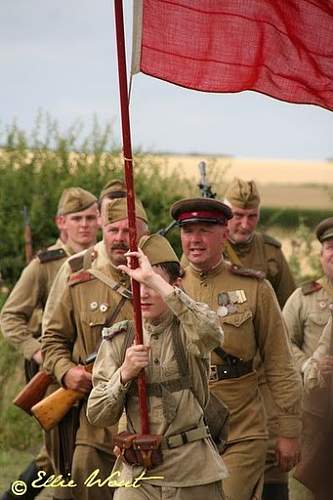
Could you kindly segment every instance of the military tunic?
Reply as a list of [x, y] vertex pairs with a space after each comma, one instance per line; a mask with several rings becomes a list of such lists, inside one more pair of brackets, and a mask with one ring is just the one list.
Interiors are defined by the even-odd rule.
[[[89, 269], [79, 271], [70, 275], [70, 279], [66, 282], [66, 278], [70, 273], [70, 263], [66, 263], [60, 272], [52, 288], [43, 319], [42, 351], [44, 356], [44, 365], [46, 370], [54, 374], [59, 383], [63, 384], [63, 378], [69, 369], [85, 362], [86, 358], [98, 349], [101, 338], [101, 331], [104, 326], [110, 326], [109, 321], [115, 308], [122, 298], [120, 294], [89, 273]], [[99, 466], [94, 459], [93, 449], [108, 455], [112, 455], [113, 446], [112, 441], [112, 431], [111, 427], [97, 428], [88, 423], [86, 416], [86, 399], [81, 407], [79, 427], [76, 436], [76, 446], [90, 447], [91, 461], [87, 470], [82, 469], [80, 461], [80, 453], [74, 452], [73, 467], [76, 477], [79, 473], [78, 487], [75, 491], [75, 498], [94, 498], [94, 495], [104, 493], [99, 489], [83, 487], [82, 481]], [[117, 283], [129, 287], [128, 277], [116, 269], [111, 263], [107, 256], [103, 241], [95, 245], [94, 259], [91, 263], [91, 269], [99, 271]], [[132, 304], [127, 298], [118, 315], [117, 321], [132, 318]], [[105, 493], [112, 494], [109, 488]], [[79, 258], [75, 255], [72, 259]]]
[[[187, 268], [183, 282], [186, 292], [197, 300], [205, 302], [214, 310], [218, 312], [225, 335], [224, 349], [227, 353], [246, 361], [253, 360], [258, 352], [263, 362], [267, 383], [276, 404], [277, 416], [275, 431], [277, 435], [293, 438], [300, 434], [300, 400], [301, 394], [300, 381], [294, 367], [291, 351], [286, 331], [275, 295], [268, 281], [234, 274], [228, 266], [222, 262], [208, 273], [198, 271], [191, 265]], [[229, 408], [231, 415], [228, 445], [250, 440], [264, 440], [268, 438], [265, 411], [261, 395], [256, 370], [240, 377], [217, 381], [211, 384], [211, 390], [223, 399]], [[245, 298], [231, 308], [227, 312], [221, 308], [220, 299], [222, 292], [236, 292]], [[234, 491], [235, 483], [242, 483], [240, 478], [233, 475], [230, 469], [231, 477], [224, 482], [227, 495]], [[218, 365], [224, 362], [213, 352], [211, 362]], [[241, 496], [230, 496], [235, 499], [250, 498], [250, 489]], [[259, 461], [265, 458], [265, 448], [260, 453]], [[228, 468], [228, 454], [228, 449], [224, 455]], [[228, 481], [233, 482], [229, 489]]]
[[0, 320], [1, 324], [1, 328], [5, 337], [14, 345], [20, 348], [25, 358], [30, 359], [41, 347], [40, 340], [35, 337], [40, 335], [39, 329], [31, 330], [29, 323], [35, 310], [38, 308], [44, 309], [49, 292], [54, 279], [58, 271], [66, 259], [73, 254], [71, 249], [59, 240], [55, 244], [51, 246], [44, 252], [42, 252], [33, 259], [23, 271], [20, 278], [11, 293], [3, 307]]
[[[318, 345], [323, 330], [329, 319], [330, 313], [330, 303], [333, 303], [333, 288], [327, 277], [323, 276], [319, 281], [307, 283], [302, 287], [297, 289], [289, 298], [284, 306], [283, 313], [291, 340], [296, 366], [298, 371], [303, 377], [305, 368]], [[305, 391], [303, 398], [303, 419], [302, 442], [302, 457], [305, 458], [312, 450], [318, 437], [318, 430], [320, 427], [318, 420], [321, 416], [322, 397], [319, 393], [310, 395]], [[302, 490], [302, 499], [307, 500], [311, 500], [314, 498], [312, 493], [304, 487]], [[290, 479], [291, 498], [293, 499], [300, 487], [293, 484], [294, 479]]]
[[[19, 279], [3, 307], [1, 314], [0, 320], [2, 332], [9, 342], [20, 349], [27, 360], [31, 360], [34, 354], [41, 349], [41, 339], [40, 341], [42, 315], [53, 281], [59, 269], [67, 258], [73, 254], [72, 250], [59, 239], [56, 243], [43, 252], [41, 252], [33, 259], [23, 271]], [[50, 472], [54, 468], [54, 464], [50, 464], [48, 455], [43, 447], [36, 459], [37, 466], [42, 470]], [[46, 436], [46, 442], [49, 436]]]
[[283, 307], [287, 299], [295, 289], [295, 282], [291, 273], [290, 269], [281, 249], [281, 243], [266, 234], [255, 233], [248, 243], [234, 243], [229, 240], [224, 251], [225, 257], [233, 263], [238, 264], [240, 262], [234, 262], [232, 255], [228, 249], [231, 248], [235, 252], [243, 267], [263, 271], [266, 277], [272, 285], [281, 308]]
[[[166, 395], [167, 400], [154, 396], [149, 397], [149, 410], [150, 432], [167, 438], [187, 430], [204, 426], [203, 417], [203, 409], [208, 401], [207, 363], [209, 351], [221, 344], [224, 338], [216, 314], [209, 310], [207, 305], [194, 302], [179, 289], [175, 289], [165, 300], [170, 309], [158, 323], [144, 321], [144, 344], [150, 346], [150, 364], [145, 371], [147, 383], [166, 382], [180, 377], [172, 339], [172, 331], [180, 336], [186, 352], [192, 388], [183, 388]], [[89, 398], [87, 411], [89, 420], [96, 425], [112, 425], [120, 419], [125, 405], [129, 429], [132, 432], [140, 432], [140, 419], [138, 409], [138, 396], [132, 392], [134, 381], [122, 386], [120, 379], [120, 367], [123, 362], [122, 351], [124, 341], [122, 332], [109, 341], [104, 341], [100, 349], [93, 371], [93, 389]], [[167, 487], [186, 488], [191, 486], [206, 485], [221, 480], [226, 476], [226, 468], [210, 438], [206, 437], [171, 449], [163, 448], [163, 463], [150, 471], [150, 476], [163, 476], [163, 480], [153, 479], [144, 481], [163, 488]], [[115, 469], [121, 471], [120, 478], [133, 479], [143, 472], [141, 468], [125, 465], [119, 458]], [[120, 498], [131, 498], [130, 489], [126, 496], [124, 491]]]

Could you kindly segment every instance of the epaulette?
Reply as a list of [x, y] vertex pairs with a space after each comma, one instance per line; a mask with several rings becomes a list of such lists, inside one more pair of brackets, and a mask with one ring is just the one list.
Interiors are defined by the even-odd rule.
[[77, 272], [81, 269], [83, 268], [83, 253], [78, 254], [80, 255], [75, 255], [71, 257], [68, 259], [68, 263], [70, 266], [72, 273], [76, 273]]
[[72, 273], [75, 273], [82, 269], [84, 269], [89, 268], [91, 263], [97, 256], [97, 252], [93, 247], [86, 250], [85, 250], [69, 258], [68, 262], [70, 266]]
[[122, 333], [126, 333], [128, 329], [128, 325], [129, 321], [128, 320], [124, 320], [115, 324], [110, 327], [104, 327], [102, 330], [102, 336], [103, 340], [107, 340], [110, 341], [116, 336]]
[[69, 286], [72, 286], [76, 284], [85, 282], [96, 279], [94, 276], [87, 271], [79, 271], [79, 272], [71, 274], [68, 281]]
[[282, 248], [280, 247], [282, 246], [280, 242], [274, 238], [266, 234], [262, 234], [263, 239], [264, 243], [265, 243], [269, 244], [278, 248]]
[[42, 251], [37, 254], [37, 257], [41, 263], [45, 263], [50, 262], [56, 260], [62, 259], [67, 257], [67, 255], [64, 249], [62, 248], [58, 248], [60, 249], [55, 249]]
[[322, 289], [322, 285], [319, 283], [315, 281], [311, 281], [304, 284], [301, 288], [303, 295], [308, 295], [315, 292], [320, 291], [318, 290]]
[[229, 265], [229, 270], [234, 274], [242, 276], [254, 278], [262, 280], [266, 277], [266, 275], [263, 271], [251, 269], [252, 268], [246, 268], [238, 266], [234, 264]]

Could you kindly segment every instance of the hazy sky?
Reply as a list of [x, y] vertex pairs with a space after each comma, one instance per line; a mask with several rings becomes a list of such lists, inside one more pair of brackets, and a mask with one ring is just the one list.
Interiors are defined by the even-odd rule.
[[[119, 139], [119, 107], [113, 8], [113, 0], [0, 0], [0, 65], [1, 69], [0, 116], [2, 129], [15, 118], [20, 126], [28, 131], [32, 128], [38, 109], [48, 112], [57, 120], [64, 131], [78, 118], [88, 127], [95, 113], [100, 123], [113, 122], [115, 136]], [[333, 157], [333, 113], [315, 106], [287, 104], [262, 95], [251, 92], [236, 94], [207, 94], [183, 89], [140, 74], [134, 77], [131, 101], [132, 143], [146, 150], [188, 153], [226, 154], [241, 156], [310, 159], [324, 159]], [[132, 18], [132, 0], [123, 0], [125, 8], [126, 33], [128, 44], [128, 60], [130, 57]]]

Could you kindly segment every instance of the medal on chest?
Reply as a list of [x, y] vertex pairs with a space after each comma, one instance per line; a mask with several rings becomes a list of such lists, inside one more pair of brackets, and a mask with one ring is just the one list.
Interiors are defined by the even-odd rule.
[[234, 291], [222, 292], [218, 293], [218, 304], [219, 306], [217, 310], [217, 314], [221, 317], [225, 317], [229, 314], [235, 314], [238, 310], [237, 305], [246, 302], [246, 296], [244, 290], [232, 290]]

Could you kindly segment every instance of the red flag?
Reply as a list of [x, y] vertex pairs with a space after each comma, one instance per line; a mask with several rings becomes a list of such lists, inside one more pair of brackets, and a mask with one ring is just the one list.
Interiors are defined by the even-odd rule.
[[333, 0], [140, 0], [135, 0], [134, 25], [134, 46], [132, 72], [142, 72], [160, 79], [191, 89], [212, 92], [238, 92], [246, 90], [257, 91], [285, 101], [300, 103], [315, 104], [333, 111]]

